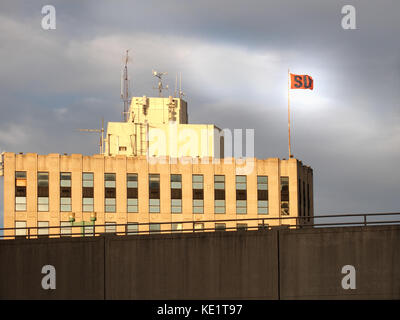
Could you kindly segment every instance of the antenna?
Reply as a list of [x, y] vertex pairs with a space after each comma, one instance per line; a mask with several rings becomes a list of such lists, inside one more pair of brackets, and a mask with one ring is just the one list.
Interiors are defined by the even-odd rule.
[[152, 70], [152, 74], [159, 79], [158, 83], [158, 87], [153, 87], [153, 89], [157, 89], [159, 92], [159, 97], [162, 97], [162, 90], [168, 90], [168, 85], [167, 85], [164, 87], [162, 83], [162, 77], [163, 75], [167, 75], [167, 72], [158, 72], [154, 70]]
[[180, 78], [179, 93], [179, 97], [180, 99], [185, 95], [183, 91], [182, 90], [182, 76], [180, 71]]
[[123, 119], [126, 122], [128, 120], [129, 106], [129, 90], [128, 69], [128, 63], [130, 60], [129, 53], [129, 49], [127, 50], [126, 51], [125, 62], [124, 66], [123, 73], [121, 76], [121, 100], [122, 98], [124, 104]]
[[100, 140], [99, 144], [100, 150], [100, 154], [103, 154], [104, 152], [104, 118], [102, 118], [101, 127], [101, 129], [76, 129], [81, 132], [96, 133], [100, 133]]

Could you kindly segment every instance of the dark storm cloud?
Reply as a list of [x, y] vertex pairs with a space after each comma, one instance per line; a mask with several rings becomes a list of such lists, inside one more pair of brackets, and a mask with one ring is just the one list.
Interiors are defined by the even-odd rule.
[[214, 123], [222, 128], [254, 128], [257, 157], [287, 157], [287, 70], [313, 75], [316, 90], [305, 93], [293, 93], [293, 149], [296, 157], [314, 168], [315, 213], [337, 212], [396, 211], [399, 207], [398, 197], [400, 173], [396, 170], [400, 157], [399, 145], [400, 141], [400, 45], [397, 39], [400, 29], [398, 1], [351, 1], [357, 11], [357, 30], [342, 30], [341, 25], [341, 9], [348, 1], [170, 1], [93, 1], [52, 1], [57, 11], [57, 30], [45, 31], [40, 28], [41, 7], [49, 1], [3, 1], [0, 5], [0, 96], [0, 150], [46, 153], [59, 152], [91, 154], [97, 152], [97, 136], [78, 133], [75, 129], [98, 127], [102, 116], [108, 121], [120, 121], [122, 105], [119, 99], [119, 80], [123, 51], [132, 48], [133, 62], [130, 67], [134, 95], [154, 95], [151, 68], [169, 72], [167, 80], [173, 88], [175, 72], [182, 72], [189, 106], [189, 121], [196, 123]]

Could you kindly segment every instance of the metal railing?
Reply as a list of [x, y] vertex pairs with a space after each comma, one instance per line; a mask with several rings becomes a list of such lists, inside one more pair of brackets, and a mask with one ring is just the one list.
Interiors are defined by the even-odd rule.
[[[229, 219], [178, 221], [139, 223], [132, 222], [125, 224], [91, 224], [37, 227], [26, 227], [0, 228], [0, 239], [11, 239], [20, 238], [33, 239], [42, 238], [77, 237], [98, 236], [107, 234], [124, 235], [129, 235], [179, 233], [215, 231], [238, 231], [257, 230], [264, 231], [279, 228], [290, 228], [294, 229], [303, 228], [338, 227], [385, 225], [400, 224], [400, 212], [393, 213], [380, 213], [324, 215], [310, 217], [306, 216], [294, 217], [287, 216], [281, 217], [277, 217]], [[341, 220], [338, 222], [316, 222], [316, 220]], [[172, 229], [173, 224], [183, 226], [179, 229]], [[385, 219], [390, 216], [395, 216], [396, 220]], [[150, 228], [156, 225], [160, 226], [160, 230]], [[214, 224], [213, 227], [205, 227], [207, 224]], [[171, 228], [163, 228], [161, 227], [168, 224]], [[129, 228], [136, 225], [137, 231]], [[201, 229], [195, 226], [203, 226]], [[80, 232], [72, 232], [80, 229]], [[216, 224], [225, 224], [225, 226], [219, 225]], [[228, 226], [236, 223], [236, 225], [232, 226]], [[351, 221], [355, 219], [359, 221]], [[53, 230], [56, 232], [49, 232]]]

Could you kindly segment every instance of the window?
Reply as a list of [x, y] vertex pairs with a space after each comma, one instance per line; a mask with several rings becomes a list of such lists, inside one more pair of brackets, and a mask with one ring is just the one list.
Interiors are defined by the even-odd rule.
[[149, 209], [150, 213], [159, 213], [160, 211], [160, 175], [158, 174], [150, 174], [149, 177]]
[[192, 188], [193, 208], [193, 213], [198, 213], [202, 214], [204, 211], [204, 192], [203, 175], [193, 175], [192, 178]]
[[26, 176], [26, 172], [22, 171], [19, 171], [15, 172], [15, 211], [26, 211], [27, 209], [26, 194], [27, 180]]
[[225, 213], [225, 176], [223, 175], [215, 175], [214, 178], [214, 210], [215, 214], [221, 214]]
[[105, 228], [105, 232], [108, 233], [116, 233], [116, 223], [114, 222], [106, 222], [105, 225], [106, 225]]
[[49, 210], [49, 176], [48, 172], [38, 172], [38, 177], [37, 181], [38, 185], [38, 211], [44, 212], [48, 212]]
[[237, 223], [237, 231], [247, 231], [248, 227], [247, 223]]
[[61, 221], [60, 226], [61, 226], [60, 231], [61, 236], [71, 236], [72, 232], [72, 223], [68, 221]]
[[182, 232], [183, 228], [183, 227], [182, 223], [172, 223], [171, 228], [171, 229], [173, 233], [177, 233]]
[[150, 223], [149, 228], [149, 232], [152, 233], [160, 233], [161, 228], [159, 223]]
[[49, 222], [47, 221], [38, 221], [38, 237], [48, 237], [49, 233]]
[[268, 230], [269, 228], [269, 224], [258, 224], [258, 230]]
[[127, 174], [127, 212], [130, 213], [137, 213], [138, 211], [138, 175], [136, 174]]
[[92, 173], [83, 173], [82, 180], [82, 197], [83, 212], [93, 212], [94, 210], [94, 174]]
[[215, 231], [226, 231], [226, 224], [224, 223], [215, 223]]
[[290, 211], [289, 210], [289, 177], [282, 177], [280, 178], [281, 186], [281, 215], [289, 215]]
[[60, 211], [63, 212], [71, 212], [72, 210], [71, 195], [71, 173], [65, 173], [61, 172], [60, 175]]
[[115, 173], [105, 173], [105, 212], [116, 212], [116, 177]]
[[268, 214], [268, 177], [266, 176], [257, 176], [257, 198], [258, 214]]
[[194, 228], [195, 232], [203, 232], [204, 230], [204, 223], [199, 222], [195, 222], [194, 224]]
[[119, 149], [119, 151], [126, 151], [127, 149], [127, 147], [125, 146], [120, 146]]
[[16, 228], [15, 232], [15, 236], [19, 236], [24, 237], [27, 235], [26, 222], [27, 221], [16, 221], [15, 224], [15, 228]]
[[127, 228], [127, 234], [129, 235], [133, 235], [138, 234], [138, 223], [134, 222], [132, 223], [128, 223]]
[[181, 174], [171, 174], [171, 213], [182, 213], [182, 181]]
[[236, 213], [239, 214], [246, 214], [247, 212], [247, 181], [246, 176], [236, 176]]
[[90, 225], [84, 225], [82, 228], [84, 236], [93, 236], [94, 234], [94, 229], [92, 224], [88, 224]]

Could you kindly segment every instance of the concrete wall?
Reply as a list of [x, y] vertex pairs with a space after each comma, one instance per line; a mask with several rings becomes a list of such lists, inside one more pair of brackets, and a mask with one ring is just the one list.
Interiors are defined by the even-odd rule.
[[[219, 232], [141, 236], [112, 236], [89, 238], [22, 240], [0, 240], [0, 299], [7, 299], [209, 299], [400, 299], [400, 226], [380, 226], [376, 227], [355, 227], [295, 230], [287, 229], [264, 231], [230, 232]], [[57, 290], [42, 290], [41, 285], [41, 267], [47, 264], [56, 266]], [[341, 268], [347, 264], [355, 267], [355, 288], [346, 290], [342, 286], [344, 275]]]
[[278, 299], [278, 265], [276, 257], [277, 239], [277, 232], [270, 232], [227, 232], [205, 233], [132, 237], [112, 237], [106, 243], [106, 252], [108, 252], [106, 260], [106, 299], [113, 299]]
[[[104, 299], [104, 239], [99, 238], [48, 239], [26, 240], [10, 240], [0, 241], [0, 299]], [[42, 274], [42, 268], [46, 265], [53, 265], [56, 270], [56, 290], [43, 290], [41, 283], [46, 274]]]
[[[400, 226], [383, 226], [381, 227], [356, 227], [295, 230], [279, 230], [280, 293], [281, 299], [400, 299]], [[356, 273], [356, 290], [343, 290], [341, 283], [346, 274], [342, 274], [342, 268], [346, 265], [354, 266]]]

